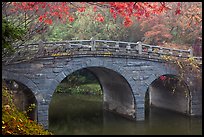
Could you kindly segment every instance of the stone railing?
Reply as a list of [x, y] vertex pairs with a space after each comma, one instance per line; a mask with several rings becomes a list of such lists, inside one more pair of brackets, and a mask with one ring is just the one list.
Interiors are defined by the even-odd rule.
[[[173, 49], [159, 46], [157, 46], [144, 44], [140, 42], [135, 43], [129, 42], [118, 41], [96, 40], [70, 40], [72, 41], [52, 42], [42, 42], [20, 46], [16, 48], [16, 52], [13, 57], [8, 58], [4, 58], [8, 61], [8, 60], [13, 62], [23, 60], [27, 60], [35, 58], [45, 57], [52, 56], [58, 57], [65, 56], [116, 56], [125, 57], [123, 56], [130, 57], [142, 57], [152, 59], [161, 59], [161, 56], [166, 55], [173, 56], [181, 58], [186, 58], [193, 57], [192, 49], [186, 50]], [[202, 61], [202, 57], [195, 57], [195, 59], [201, 62]]]

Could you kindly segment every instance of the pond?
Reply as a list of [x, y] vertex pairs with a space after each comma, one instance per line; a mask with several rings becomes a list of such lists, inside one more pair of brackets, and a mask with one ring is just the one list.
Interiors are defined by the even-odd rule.
[[122, 117], [118, 115], [105, 110], [103, 110], [102, 100], [102, 96], [84, 95], [71, 95], [64, 93], [55, 93], [52, 99], [49, 110], [49, 130], [53, 132], [56, 135], [202, 135], [202, 117], [189, 117], [178, 113], [163, 109], [155, 108], [148, 109], [146, 115], [146, 119], [143, 121], [133, 121]]

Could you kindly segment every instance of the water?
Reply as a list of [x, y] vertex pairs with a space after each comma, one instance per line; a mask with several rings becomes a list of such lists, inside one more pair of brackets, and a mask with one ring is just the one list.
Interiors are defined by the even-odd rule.
[[162, 109], [155, 108], [149, 109], [149, 111], [145, 121], [132, 121], [117, 115], [109, 112], [102, 109], [102, 97], [97, 96], [79, 95], [69, 95], [65, 93], [60, 93], [54, 95], [50, 105], [49, 112], [49, 130], [53, 132], [54, 134], [59, 135], [120, 135], [202, 135], [202, 117], [195, 117], [191, 118], [178, 113], [173, 112]]

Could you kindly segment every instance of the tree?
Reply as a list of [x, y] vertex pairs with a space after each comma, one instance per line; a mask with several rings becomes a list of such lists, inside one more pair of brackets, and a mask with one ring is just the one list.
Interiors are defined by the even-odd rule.
[[[10, 47], [17, 47], [25, 43], [29, 43], [29, 40], [33, 40], [33, 36], [37, 36], [43, 39], [45, 38], [41, 34], [48, 31], [48, 25], [53, 24], [53, 19], [55, 22], [60, 21], [66, 23], [67, 20], [71, 22], [77, 17], [76, 12], [77, 11], [81, 12], [85, 12], [87, 7], [92, 7], [94, 11], [98, 13], [94, 20], [101, 22], [103, 22], [105, 14], [102, 9], [110, 10], [109, 11], [115, 20], [117, 16], [121, 16], [124, 20], [123, 22], [125, 26], [131, 26], [132, 22], [130, 17], [133, 16], [139, 18], [142, 16], [146, 16], [152, 13], [152, 14], [159, 13], [166, 9], [165, 7], [165, 3], [158, 3], [126, 2], [128, 3], [120, 2], [2, 2], [2, 14], [5, 21], [9, 22], [16, 28], [21, 28], [25, 30], [25, 34], [21, 38], [14, 42], [10, 42]], [[7, 44], [7, 41], [2, 41], [4, 46]], [[8, 28], [4, 29], [5, 30]]]
[[200, 2], [182, 2], [177, 4], [181, 7], [180, 8], [180, 14], [175, 14], [173, 11], [177, 9], [177, 5], [176, 3], [171, 3], [171, 6], [173, 10], [170, 12], [166, 12], [166, 14], [164, 18], [164, 20], [168, 20], [167, 25], [168, 26], [169, 26], [171, 31], [170, 32], [173, 37], [172, 36], [172, 41], [179, 44], [188, 44], [192, 46], [194, 42], [194, 40], [198, 38], [198, 37], [202, 37], [202, 6]]
[[[120, 19], [125, 27], [129, 27], [133, 24], [135, 19], [141, 19], [153, 17], [156, 15], [160, 15], [166, 11], [170, 12], [171, 11], [176, 15], [184, 14], [183, 13], [182, 9], [186, 10], [182, 3], [177, 3], [177, 6], [173, 6], [176, 8], [172, 8], [171, 3], [163, 2], [2, 2], [2, 8], [3, 18], [9, 22], [10, 22], [16, 27], [24, 28], [26, 31], [24, 35], [21, 39], [16, 42], [12, 43], [12, 47], [17, 47], [25, 43], [29, 43], [31, 39], [33, 41], [40, 39], [45, 40], [44, 34], [50, 30], [50, 25], [54, 23], [59, 22], [66, 23], [67, 21], [74, 22], [78, 17], [78, 12], [84, 13], [89, 8], [87, 7], [93, 8], [93, 11], [96, 12], [97, 16], [93, 16], [93, 22], [102, 22], [106, 21], [107, 12], [104, 12], [104, 10], [108, 11], [112, 18], [116, 20]], [[198, 8], [201, 9], [201, 3], [197, 3], [198, 6], [191, 5], [190, 11], [186, 12], [185, 16], [189, 17], [192, 12], [196, 13], [198, 11], [196, 7], [200, 7]], [[189, 18], [192, 19], [196, 22], [200, 22], [202, 19], [200, 15], [198, 16], [194, 14], [194, 15]], [[170, 36], [168, 33], [168, 37]]]
[[[17, 15], [20, 12], [27, 14], [27, 15], [35, 13], [38, 17], [39, 22], [43, 22], [47, 24], [52, 24], [52, 18], [57, 19], [61, 19], [59, 20], [65, 21], [68, 19], [73, 22], [73, 13], [77, 11], [84, 12], [88, 6], [93, 6], [95, 12], [99, 9], [103, 8], [108, 9], [114, 18], [118, 16], [122, 16], [124, 19], [124, 25], [128, 26], [132, 23], [130, 17], [133, 16], [139, 18], [146, 16], [147, 17], [151, 15], [152, 14], [159, 14], [163, 12], [164, 11], [169, 9], [164, 2], [133, 2], [4, 2], [3, 5], [8, 8], [8, 4], [9, 6], [9, 13], [6, 15], [11, 14], [18, 12]], [[103, 16], [100, 17], [102, 18], [98, 18], [99, 21], [103, 21]]]
[[142, 23], [141, 21], [142, 31], [145, 31], [144, 38], [144, 42], [149, 44], [158, 45], [163, 42], [165, 42], [171, 40], [172, 36], [170, 33], [170, 29], [168, 25], [167, 24], [167, 20], [164, 19], [164, 15], [160, 15], [162, 16], [155, 16], [148, 19], [143, 19]]
[[[103, 22], [97, 21], [101, 19], [101, 14], [94, 12], [92, 8], [87, 8], [86, 11], [82, 12], [77, 11], [75, 14], [77, 18], [76, 18], [74, 22], [60, 23], [60, 25], [56, 25], [52, 31], [47, 34], [46, 39], [49, 41], [72, 40], [70, 39], [91, 39], [93, 36], [95, 40], [96, 39], [114, 40], [118, 40], [125, 39], [127, 34], [127, 29], [119, 24], [121, 23], [116, 23], [116, 22], [109, 14], [108, 16], [107, 11], [104, 11], [105, 14], [107, 14], [105, 19], [104, 18]], [[119, 21], [122, 19], [118, 19]], [[95, 20], [92, 19], [95, 18]]]
[[12, 23], [8, 21], [3, 18], [2, 21], [2, 57], [4, 57], [4, 56], [12, 54], [14, 51], [14, 47], [13, 49], [12, 43], [16, 42], [16, 41], [20, 40], [25, 33], [25, 30], [23, 28], [14, 26], [13, 24], [12, 26]]
[[182, 44], [190, 46], [192, 46], [194, 42], [194, 40], [198, 38], [198, 37], [202, 37], [202, 26], [201, 22], [202, 18], [202, 10], [201, 3], [191, 2], [182, 2], [180, 3], [168, 3], [168, 7], [172, 9], [171, 11], [166, 11], [159, 15], [153, 16], [149, 18], [142, 18], [141, 23], [142, 31], [145, 31], [145, 42], [148, 43], [154, 44], [158, 44], [158, 41], [164, 41], [174, 43], [181, 45]]

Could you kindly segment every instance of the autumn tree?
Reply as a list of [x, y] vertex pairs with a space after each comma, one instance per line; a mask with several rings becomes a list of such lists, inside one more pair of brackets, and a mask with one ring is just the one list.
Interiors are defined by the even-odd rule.
[[[168, 26], [172, 27], [171, 28], [170, 34], [171, 33], [173, 37], [172, 40], [177, 43], [182, 44], [189, 44], [192, 46], [194, 42], [198, 37], [202, 37], [202, 4], [199, 2], [182, 2], [177, 4], [173, 3], [170, 3], [173, 10], [169, 12], [166, 13], [166, 16], [168, 20]], [[178, 14], [172, 11], [175, 10], [176, 10], [178, 6], [180, 7], [179, 14]]]
[[[122, 23], [125, 27], [129, 27], [133, 25], [135, 19], [139, 20], [145, 18], [149, 19], [151, 17], [159, 16], [166, 11], [170, 11], [174, 12], [174, 14], [178, 15], [183, 13], [183, 9], [182, 4], [177, 4], [176, 8], [172, 8], [170, 3], [164, 2], [2, 2], [2, 19], [3, 19], [9, 22], [16, 28], [22, 28], [25, 30], [25, 34], [16, 41], [13, 41], [9, 43], [11, 47], [15, 47], [14, 49], [25, 43], [29, 43], [29, 41], [33, 39], [37, 41], [39, 39], [44, 40], [45, 33], [50, 30], [50, 25], [57, 25], [57, 22], [66, 23], [67, 21], [74, 22], [77, 18], [76, 12], [80, 12], [82, 13], [86, 11], [88, 7], [93, 8], [93, 11], [96, 12], [96, 16], [93, 16], [93, 21], [102, 22], [106, 21], [107, 14], [104, 10], [108, 11], [112, 18], [116, 20], [119, 18], [122, 19]], [[165, 39], [170, 39], [171, 35], [167, 33], [169, 28], [161, 27], [164, 24], [160, 24], [162, 25], [153, 27], [153, 28], [151, 33], [146, 33], [146, 37], [157, 37], [156, 42], [160, 36]], [[186, 16], [191, 15], [188, 13], [197, 12], [197, 8], [195, 8], [192, 3], [190, 9], [193, 11], [187, 11]], [[190, 18], [200, 22], [200, 15], [195, 17], [195, 15]], [[159, 31], [162, 32], [166, 32], [166, 35], [159, 35]], [[157, 30], [156, 32], [153, 33], [154, 30]], [[158, 30], [162, 28], [164, 30]]]
[[167, 41], [171, 40], [172, 36], [170, 33], [170, 29], [168, 25], [167, 27], [167, 22], [164, 18], [164, 15], [160, 15], [162, 16], [156, 16], [146, 19], [143, 20], [140, 25], [142, 26], [142, 28], [141, 30], [145, 32], [144, 37], [144, 41], [142, 41], [148, 44], [158, 45], [163, 42], [167, 42]]
[[[98, 10], [90, 7], [85, 9], [87, 10], [83, 12], [76, 11], [78, 12], [75, 12], [76, 17], [74, 22], [60, 23], [60, 25], [56, 25], [53, 30], [49, 32], [47, 36], [46, 35], [46, 40], [51, 41], [69, 40], [74, 39], [72, 40], [89, 39], [93, 38], [95, 39], [110, 40], [114, 40], [119, 41], [117, 40], [128, 41], [134, 41], [136, 42], [141, 39], [141, 35], [139, 26], [138, 22], [133, 20], [133, 24], [129, 27], [125, 27], [123, 24], [123, 19], [119, 16], [116, 20], [112, 18], [110, 13], [106, 10], [105, 9], [101, 9], [106, 16], [104, 17], [106, 18], [102, 18], [102, 15], [99, 13], [95, 11]], [[52, 27], [53, 28], [52, 24], [50, 27]]]
[[104, 21], [105, 14], [101, 9], [105, 9], [109, 11], [114, 19], [115, 19], [119, 16], [123, 18], [123, 24], [126, 26], [132, 26], [132, 17], [139, 18], [147, 17], [153, 14], [160, 14], [162, 11], [167, 10], [165, 3], [161, 2], [160, 3], [156, 2], [155, 3], [147, 2], [2, 2], [2, 8], [3, 18], [12, 22], [14, 26], [21, 26], [28, 30], [24, 38], [22, 38], [22, 42], [31, 39], [31, 37], [39, 33], [43, 33], [47, 30], [47, 25], [51, 25], [54, 19], [55, 23], [57, 21], [66, 22], [67, 20], [71, 22], [75, 20], [76, 16], [75, 13], [76, 11], [83, 12], [85, 11], [87, 7], [93, 7], [93, 10], [98, 13], [93, 19], [100, 22]]
[[145, 31], [144, 40], [145, 43], [158, 44], [163, 41], [164, 42], [172, 43], [182, 45], [191, 46], [192, 46], [194, 42], [198, 37], [202, 37], [202, 30], [201, 32], [202, 27], [201, 20], [202, 20], [201, 3], [187, 2], [183, 2], [179, 3], [168, 3], [167, 7], [171, 9], [172, 10], [166, 11], [165, 10], [162, 14], [150, 17], [151, 18], [145, 18], [141, 20], [141, 23], [142, 31]]

